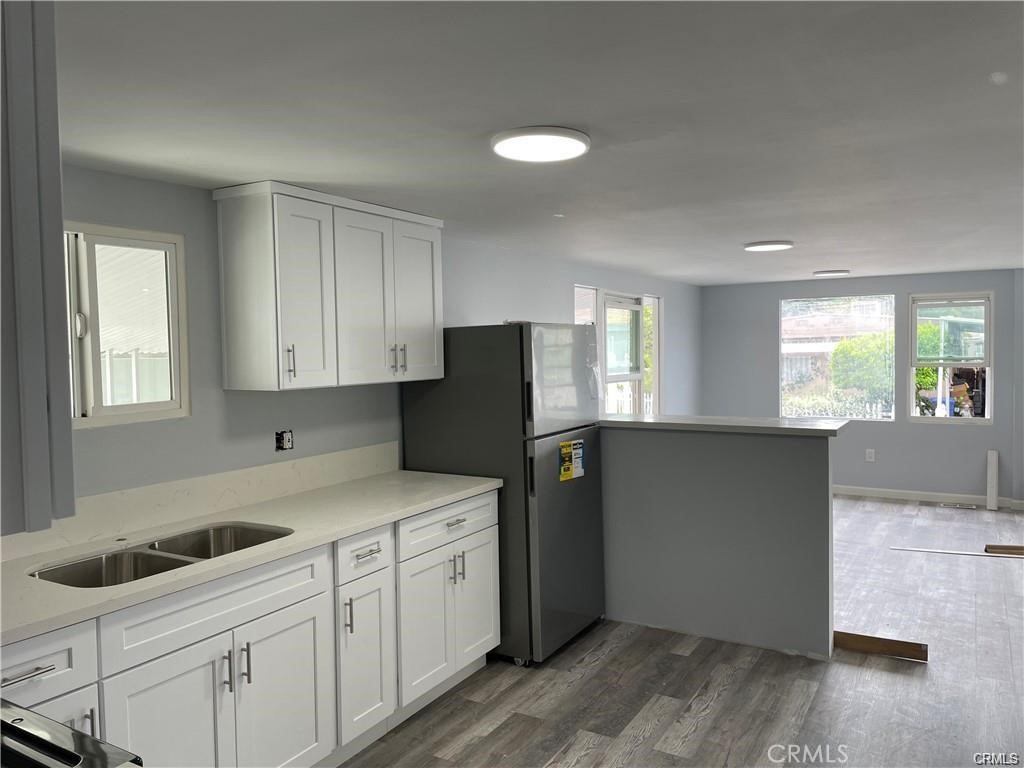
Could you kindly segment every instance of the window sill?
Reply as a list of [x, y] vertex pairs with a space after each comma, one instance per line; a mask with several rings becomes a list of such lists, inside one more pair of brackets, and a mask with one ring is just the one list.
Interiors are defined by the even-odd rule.
[[982, 426], [990, 426], [994, 423], [992, 417], [987, 417], [983, 418], [979, 417], [966, 418], [962, 417], [949, 417], [907, 416], [908, 423], [923, 424], [974, 424]]
[[141, 411], [117, 414], [107, 414], [88, 417], [77, 417], [72, 419], [72, 429], [77, 430], [111, 426], [115, 426], [167, 420], [187, 417], [191, 415], [189, 408], [176, 408], [172, 409]]

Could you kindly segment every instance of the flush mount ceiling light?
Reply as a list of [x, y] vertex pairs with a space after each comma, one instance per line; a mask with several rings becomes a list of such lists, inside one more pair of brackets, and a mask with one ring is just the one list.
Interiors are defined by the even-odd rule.
[[766, 252], [787, 250], [794, 247], [794, 242], [787, 240], [767, 240], [763, 241], [757, 241], [744, 244], [744, 250], [751, 252]]
[[818, 278], [841, 277], [850, 275], [851, 271], [848, 269], [829, 269], [827, 270], [819, 270], [813, 272], [813, 276]]
[[520, 161], [541, 163], [563, 161], [583, 155], [590, 149], [590, 138], [585, 134], [576, 130], [562, 127], [544, 126], [531, 126], [518, 128], [498, 133], [491, 139], [491, 145], [494, 152], [504, 158]]

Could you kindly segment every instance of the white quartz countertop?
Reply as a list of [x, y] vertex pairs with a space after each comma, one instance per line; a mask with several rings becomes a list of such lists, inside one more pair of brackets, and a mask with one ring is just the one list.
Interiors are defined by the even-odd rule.
[[665, 416], [608, 416], [599, 423], [602, 428], [621, 428], [763, 434], [790, 436], [807, 436], [834, 437], [849, 421], [837, 419], [745, 417]]
[[[125, 541], [99, 540], [3, 562], [0, 568], [0, 643], [4, 645], [105, 614], [344, 538], [436, 508], [500, 488], [503, 482], [497, 479], [405, 471], [394, 471], [190, 519], [129, 534]], [[295, 532], [277, 540], [125, 584], [98, 588], [77, 588], [32, 578], [29, 574], [45, 566], [141, 544], [154, 539], [226, 521], [266, 524], [291, 528]]]

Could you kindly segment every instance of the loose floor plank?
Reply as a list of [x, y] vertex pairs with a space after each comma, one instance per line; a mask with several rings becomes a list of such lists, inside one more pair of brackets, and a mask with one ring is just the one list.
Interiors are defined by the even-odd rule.
[[833, 633], [835, 647], [850, 651], [887, 656], [924, 662], [928, 662], [928, 645], [924, 643], [913, 642], [847, 632], [837, 630]]

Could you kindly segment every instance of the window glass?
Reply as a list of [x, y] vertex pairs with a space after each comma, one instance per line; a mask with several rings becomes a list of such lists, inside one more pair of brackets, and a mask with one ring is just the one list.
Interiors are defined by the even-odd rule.
[[171, 399], [170, 340], [168, 308], [166, 255], [164, 251], [103, 244], [95, 246], [95, 261], [99, 324], [99, 349], [101, 372], [102, 401], [105, 406], [167, 401]]
[[894, 360], [894, 297], [890, 295], [782, 300], [780, 309], [780, 410], [783, 417], [832, 417], [862, 419], [889, 420], [893, 418], [895, 369]]
[[606, 342], [607, 373], [611, 376], [635, 373], [640, 371], [639, 326], [642, 314], [636, 310], [610, 306], [606, 310]]
[[918, 362], [933, 361], [937, 362], [984, 361], [987, 357], [985, 348], [986, 308], [985, 302], [977, 301], [958, 302], [915, 302], [916, 342], [916, 357]]
[[598, 319], [597, 312], [597, 289], [583, 286], [575, 286], [575, 313], [574, 320], [575, 324], [596, 324]]

